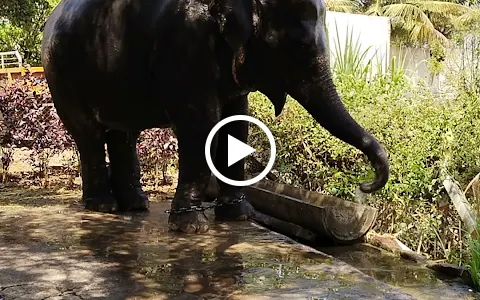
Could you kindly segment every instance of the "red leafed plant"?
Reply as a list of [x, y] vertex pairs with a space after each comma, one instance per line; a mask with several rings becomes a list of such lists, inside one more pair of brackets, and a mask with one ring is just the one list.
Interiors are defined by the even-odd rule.
[[[3, 116], [3, 121], [0, 127], [4, 129], [0, 135], [2, 147], [8, 149], [25, 147], [33, 151], [31, 157], [33, 165], [40, 169], [40, 174], [44, 176], [46, 184], [47, 182], [47, 168], [50, 157], [65, 150], [75, 150], [75, 144], [72, 138], [65, 129], [53, 105], [47, 84], [45, 78], [37, 78], [30, 74], [14, 80], [0, 95], [0, 110]], [[8, 168], [8, 165], [3, 167], [5, 172]]]
[[58, 151], [74, 148], [74, 141], [65, 129], [53, 105], [45, 78], [37, 78], [30, 74], [18, 79], [14, 80], [12, 84], [6, 88], [4, 95], [0, 95], [0, 110], [3, 114], [4, 122], [7, 131], [2, 143], [4, 145], [9, 145], [17, 147], [26, 147], [38, 151], [45, 149], [50, 149]]
[[143, 131], [140, 136], [137, 145], [137, 149], [141, 166], [143, 171], [149, 172], [153, 173], [155, 180], [155, 186], [158, 186], [160, 174], [162, 174], [162, 180], [161, 184], [164, 184], [168, 183], [166, 177], [166, 172], [168, 165], [176, 162], [178, 150], [178, 144], [173, 132], [171, 129], [154, 128]]
[[[31, 74], [27, 75], [13, 81], [4, 91], [0, 88], [0, 111], [3, 116], [0, 120], [0, 146], [4, 149], [2, 157], [3, 167], [5, 173], [12, 161], [12, 149], [25, 147], [33, 151], [30, 159], [33, 166], [39, 168], [40, 174], [44, 178], [44, 185], [48, 184], [48, 163], [52, 155], [61, 153], [66, 150], [73, 150], [78, 159], [78, 153], [73, 139], [64, 127], [52, 102], [47, 83], [43, 77], [37, 78]], [[171, 129], [160, 129], [156, 128], [146, 130], [141, 133], [137, 145], [140, 163], [143, 171], [154, 176], [156, 186], [159, 182], [160, 175], [162, 175], [162, 184], [166, 183], [166, 171], [168, 165], [176, 162], [178, 146], [177, 141]]]

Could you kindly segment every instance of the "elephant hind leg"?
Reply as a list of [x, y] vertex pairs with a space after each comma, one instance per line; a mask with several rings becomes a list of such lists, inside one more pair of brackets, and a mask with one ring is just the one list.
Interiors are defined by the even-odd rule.
[[106, 133], [107, 146], [107, 150], [109, 154], [111, 175], [110, 173], [110, 180], [112, 188], [112, 192], [118, 202], [119, 211], [126, 211], [147, 210], [149, 207], [149, 201], [147, 196], [142, 189], [140, 181], [140, 169], [136, 147], [136, 143], [138, 136], [138, 132], [127, 132], [116, 130], [111, 130]]
[[108, 172], [106, 167], [105, 152], [106, 135], [103, 127], [89, 116], [81, 111], [73, 108], [73, 103], [67, 107], [58, 101], [56, 103], [57, 111], [66, 129], [72, 136], [77, 146], [80, 155], [80, 159], [82, 182], [82, 201], [86, 209], [94, 211], [110, 213], [115, 212], [118, 208], [117, 202], [111, 193], [111, 187]]
[[104, 126], [98, 122], [92, 110], [88, 109], [86, 104], [92, 95], [97, 95], [95, 88], [87, 83], [80, 83], [86, 81], [82, 72], [72, 72], [60, 61], [47, 60], [44, 64], [44, 74], [47, 81], [51, 96], [58, 115], [64, 126], [74, 140], [78, 150], [80, 158], [81, 175], [82, 183], [82, 201], [86, 209], [101, 212], [111, 213], [116, 211], [118, 207], [117, 203], [111, 192], [111, 188], [108, 171], [106, 165], [106, 153], [105, 149], [106, 139], [106, 131]]

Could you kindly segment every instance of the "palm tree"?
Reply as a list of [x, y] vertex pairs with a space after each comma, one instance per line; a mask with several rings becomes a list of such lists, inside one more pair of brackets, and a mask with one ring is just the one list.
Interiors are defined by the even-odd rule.
[[348, 13], [353, 13], [357, 11], [361, 8], [360, 3], [354, 0], [325, 0], [327, 8], [327, 10], [332, 11]]
[[469, 30], [480, 29], [480, 4], [477, 5], [470, 8], [472, 9], [454, 19], [454, 23], [457, 27], [469, 29]]
[[371, 15], [385, 16], [390, 18], [392, 25], [392, 36], [396, 39], [400, 38], [401, 40], [415, 44], [431, 42], [433, 40], [439, 41], [443, 44], [448, 41], [448, 35], [453, 29], [453, 22], [456, 17], [467, 14], [471, 12], [470, 8], [461, 4], [457, 3], [439, 0], [400, 0], [399, 2], [392, 0], [377, 0], [367, 9], [366, 14]]

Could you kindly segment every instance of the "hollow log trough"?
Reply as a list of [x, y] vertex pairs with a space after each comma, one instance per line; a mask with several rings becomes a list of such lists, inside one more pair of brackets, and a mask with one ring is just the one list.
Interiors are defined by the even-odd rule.
[[[297, 237], [312, 242], [324, 242], [328, 240], [337, 244], [351, 244], [363, 241], [365, 235], [372, 228], [377, 216], [377, 210], [372, 207], [362, 204], [344, 200], [336, 197], [298, 188], [264, 179], [257, 183], [250, 186], [244, 187], [244, 192], [256, 211], [253, 220], [274, 230], [284, 234]], [[209, 199], [214, 199], [219, 189], [213, 175], [208, 190]]]

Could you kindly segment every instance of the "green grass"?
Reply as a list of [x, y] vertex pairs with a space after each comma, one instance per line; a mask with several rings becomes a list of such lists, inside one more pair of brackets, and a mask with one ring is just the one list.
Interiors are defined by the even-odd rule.
[[362, 50], [362, 45], [360, 41], [360, 35], [359, 33], [355, 41], [353, 35], [353, 31], [348, 25], [347, 27], [344, 39], [345, 43], [344, 47], [341, 47], [341, 40], [338, 29], [337, 23], [335, 21], [336, 35], [334, 41], [334, 48], [331, 54], [336, 58], [333, 65], [333, 72], [352, 76], [366, 80], [372, 74], [372, 66], [373, 58], [365, 59], [371, 47], [369, 46]]
[[475, 289], [480, 292], [480, 234], [479, 236], [480, 223], [478, 223], [476, 228], [474, 237], [470, 237], [470, 242], [471, 258], [468, 264], [471, 274]]

